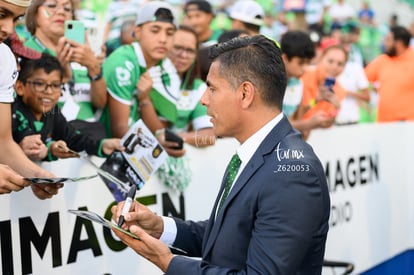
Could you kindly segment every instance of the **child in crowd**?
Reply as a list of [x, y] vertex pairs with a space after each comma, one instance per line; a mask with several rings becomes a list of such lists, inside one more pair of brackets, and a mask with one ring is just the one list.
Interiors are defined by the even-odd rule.
[[57, 58], [47, 54], [42, 54], [41, 58], [32, 60], [22, 59], [20, 73], [15, 85], [15, 90], [17, 94], [16, 100], [12, 106], [12, 131], [14, 140], [19, 144], [27, 156], [33, 160], [51, 161], [57, 158], [65, 158], [78, 156], [68, 148], [70, 148], [76, 151], [81, 151], [85, 150], [88, 154], [93, 154], [99, 156], [109, 155], [115, 150], [123, 150], [119, 139], [92, 139], [78, 131], [69, 124], [57, 106], [58, 100], [61, 94], [62, 80], [64, 72], [62, 67]]
[[322, 112], [317, 112], [308, 119], [302, 119], [298, 118], [297, 110], [302, 101], [303, 95], [303, 84], [301, 78], [306, 71], [312, 60], [315, 56], [315, 50], [314, 45], [308, 33], [296, 30], [286, 32], [282, 37], [281, 40], [282, 57], [286, 70], [288, 81], [283, 102], [283, 112], [289, 119], [294, 128], [302, 132], [308, 131], [317, 128], [323, 128], [330, 127], [334, 122], [334, 118], [326, 115]]

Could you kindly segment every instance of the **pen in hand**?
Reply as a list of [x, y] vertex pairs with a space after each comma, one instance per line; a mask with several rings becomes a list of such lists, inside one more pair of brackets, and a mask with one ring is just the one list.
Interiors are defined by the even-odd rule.
[[128, 213], [132, 203], [135, 196], [137, 187], [136, 184], [133, 184], [128, 192], [127, 197], [123, 206], [121, 216], [120, 214], [118, 225], [120, 228], [124, 222], [124, 216], [127, 212]]

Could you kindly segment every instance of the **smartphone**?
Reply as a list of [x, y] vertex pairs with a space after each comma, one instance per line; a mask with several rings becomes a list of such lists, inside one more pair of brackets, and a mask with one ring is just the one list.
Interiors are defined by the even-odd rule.
[[83, 22], [78, 20], [66, 20], [64, 23], [64, 37], [74, 41], [80, 44], [84, 44], [85, 42], [85, 26]]
[[324, 82], [324, 86], [328, 88], [331, 92], [335, 92], [333, 90], [333, 88], [335, 84], [335, 78], [331, 77], [327, 77]]
[[168, 141], [177, 142], [179, 145], [175, 147], [171, 147], [174, 149], [179, 149], [177, 150], [183, 149], [183, 139], [179, 136], [176, 134], [171, 130], [167, 128], [165, 130], [165, 140]]

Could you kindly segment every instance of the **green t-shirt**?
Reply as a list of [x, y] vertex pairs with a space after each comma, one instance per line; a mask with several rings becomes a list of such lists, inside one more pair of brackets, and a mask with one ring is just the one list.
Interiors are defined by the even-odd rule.
[[[146, 62], [140, 46], [136, 41], [130, 45], [124, 45], [113, 52], [105, 61], [103, 65], [103, 71], [107, 86], [107, 90], [111, 97], [123, 104], [130, 106], [130, 112], [128, 124], [131, 125], [140, 117], [137, 111], [138, 102], [136, 97], [137, 93], [136, 85], [141, 75], [147, 71], [146, 66]], [[177, 119], [177, 113], [176, 104], [180, 91], [180, 80], [175, 68], [171, 61], [166, 58], [148, 70], [153, 81], [153, 87], [150, 96], [158, 115], [175, 124]], [[108, 107], [106, 107], [103, 112], [101, 119], [105, 126], [107, 131], [107, 135], [111, 137], [110, 128], [110, 119]]]
[[207, 88], [206, 84], [200, 79], [195, 79], [193, 85], [191, 89], [181, 89], [181, 95], [177, 102], [177, 109], [178, 115], [174, 131], [187, 131], [190, 123], [192, 123], [193, 128], [196, 130], [212, 127], [210, 120], [210, 118], [207, 114], [207, 108], [200, 103], [200, 99]]
[[208, 38], [209, 39], [200, 43], [200, 47], [208, 47], [213, 45], [217, 43], [218, 41], [218, 39], [223, 32], [223, 30], [217, 29], [218, 30], [213, 30], [213, 31], [212, 35]]
[[303, 85], [301, 80], [297, 78], [293, 77], [292, 77], [288, 79], [288, 81], [283, 102], [283, 113], [288, 117], [292, 116], [296, 111], [298, 107], [301, 103], [302, 101], [303, 89]]
[[[72, 75], [72, 81], [64, 85], [64, 89], [62, 90], [62, 94], [58, 101], [58, 105], [64, 116], [69, 121], [77, 119], [93, 122], [97, 120], [96, 116], [99, 115], [94, 111], [96, 111], [91, 102], [90, 90], [91, 88], [90, 80], [87, 76], [87, 68], [77, 63], [73, 62], [71, 63]], [[50, 49], [45, 47], [36, 37], [32, 37], [23, 44], [26, 46], [37, 51], [56, 56], [56, 53]]]

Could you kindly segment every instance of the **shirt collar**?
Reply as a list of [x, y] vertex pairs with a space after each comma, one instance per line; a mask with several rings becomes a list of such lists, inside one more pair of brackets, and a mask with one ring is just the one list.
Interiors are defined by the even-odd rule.
[[274, 127], [281, 121], [283, 117], [283, 113], [282, 112], [276, 116], [250, 137], [237, 149], [237, 153], [242, 162], [242, 166], [244, 167], [248, 162], [256, 151], [260, 145], [261, 143]]

